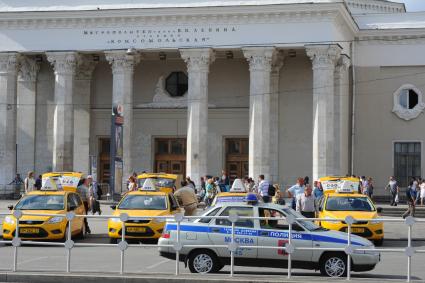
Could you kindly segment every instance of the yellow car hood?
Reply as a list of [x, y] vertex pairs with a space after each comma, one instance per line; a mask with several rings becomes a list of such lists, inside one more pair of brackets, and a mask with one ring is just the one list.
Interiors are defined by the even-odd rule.
[[127, 214], [131, 217], [138, 217], [155, 216], [159, 216], [168, 215], [169, 213], [168, 211], [160, 210], [115, 210], [113, 214], [114, 216], [118, 216], [122, 213], [126, 213]]
[[55, 211], [37, 210], [23, 210], [21, 211], [25, 214], [19, 219], [22, 220], [32, 220], [45, 221], [51, 218], [53, 216], [43, 216], [29, 215], [25, 215], [26, 213], [33, 214], [64, 214], [67, 212], [63, 211]]
[[351, 216], [356, 219], [373, 219], [378, 217], [378, 215], [376, 211], [327, 211], [324, 213], [325, 217], [328, 217], [340, 219], [344, 219], [348, 216]]

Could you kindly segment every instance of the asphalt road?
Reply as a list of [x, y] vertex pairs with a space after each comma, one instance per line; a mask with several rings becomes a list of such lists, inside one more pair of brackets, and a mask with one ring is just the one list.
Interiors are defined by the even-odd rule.
[[[72, 272], [88, 272], [119, 273], [120, 265], [120, 250], [116, 247], [77, 247], [72, 249], [71, 268]], [[63, 272], [66, 268], [66, 250], [62, 247], [49, 247], [39, 246], [37, 247], [20, 247], [18, 253], [18, 270], [23, 271], [52, 271]], [[149, 247], [130, 247], [125, 253], [125, 272], [132, 273], [163, 274], [173, 274], [175, 270], [175, 261], [170, 260], [160, 257], [154, 244]], [[383, 253], [381, 263], [372, 272], [358, 273], [353, 273], [352, 277], [365, 278], [383, 278], [404, 280], [407, 273], [407, 259], [404, 253]], [[397, 240], [406, 237], [407, 229], [403, 224], [387, 224], [385, 230], [387, 240], [384, 244], [384, 248], [395, 247], [405, 247], [408, 242]], [[108, 243], [106, 220], [90, 219], [89, 223], [93, 233], [80, 243]], [[251, 276], [266, 275], [287, 276], [286, 269], [257, 268], [247, 267], [235, 267], [236, 276]], [[425, 280], [425, 253], [415, 254], [412, 260], [412, 279]], [[13, 247], [7, 246], [0, 246], [0, 271], [11, 270], [13, 262]], [[425, 227], [413, 231], [417, 240], [412, 243], [421, 249], [425, 249]], [[294, 270], [293, 274], [298, 277], [319, 278], [319, 272], [300, 270]], [[229, 267], [222, 269], [222, 277], [227, 278], [229, 271]], [[0, 212], [5, 212], [6, 202], [0, 201]], [[110, 207], [102, 206], [104, 214], [110, 214]], [[190, 273], [181, 263], [181, 273]]]

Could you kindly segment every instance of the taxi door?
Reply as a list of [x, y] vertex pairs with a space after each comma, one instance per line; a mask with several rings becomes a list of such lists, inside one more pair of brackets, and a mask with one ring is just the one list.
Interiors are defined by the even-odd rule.
[[[285, 247], [288, 242], [289, 229], [289, 225], [285, 219], [286, 215], [281, 211], [270, 208], [263, 208], [259, 207], [259, 217], [263, 217], [278, 218], [275, 220], [271, 219], [267, 220], [260, 220], [260, 227], [258, 241], [258, 245], [261, 246]], [[293, 226], [292, 241], [292, 245], [296, 247], [312, 247], [312, 242], [310, 233], [305, 231], [305, 230], [297, 224]], [[288, 255], [284, 249], [258, 249], [258, 259], [270, 259], [286, 261], [288, 260]], [[297, 250], [292, 255], [292, 260], [297, 261], [311, 261], [312, 257], [312, 251], [302, 250], [303, 251]]]
[[[257, 249], [251, 248], [243, 248], [243, 246], [257, 246], [257, 230], [254, 229], [254, 220], [250, 219], [241, 219], [235, 223], [235, 242], [240, 246], [235, 253], [235, 259], [241, 258], [250, 259], [257, 259]], [[216, 219], [211, 221], [209, 227], [209, 236], [214, 245], [227, 245], [231, 243], [231, 229], [232, 225], [230, 221], [226, 219]], [[228, 216], [232, 213], [235, 213], [239, 216], [253, 216], [254, 209], [251, 207], [226, 206], [218, 216]], [[227, 247], [225, 248], [216, 248], [219, 257], [230, 257], [230, 253]]]

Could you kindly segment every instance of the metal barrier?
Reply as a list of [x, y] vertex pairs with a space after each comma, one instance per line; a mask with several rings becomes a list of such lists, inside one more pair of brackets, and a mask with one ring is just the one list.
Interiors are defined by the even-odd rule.
[[[412, 230], [415, 223], [425, 223], [425, 219], [418, 219], [410, 216], [405, 219], [388, 219], [380, 218], [373, 221], [380, 222], [404, 223], [408, 228], [408, 242], [406, 248], [357, 248], [351, 245], [352, 225], [359, 221], [370, 221], [370, 219], [355, 219], [349, 215], [343, 219], [311, 218], [299, 218], [289, 215], [285, 218], [275, 217], [248, 217], [231, 214], [228, 216], [184, 216], [181, 212], [172, 216], [160, 216], [130, 217], [124, 213], [119, 216], [107, 215], [77, 215], [73, 212], [69, 212], [65, 214], [52, 214], [24, 213], [18, 210], [12, 213], [0, 213], [0, 216], [14, 215], [16, 221], [16, 229], [15, 235], [12, 241], [1, 240], [0, 243], [11, 244], [14, 250], [13, 255], [13, 272], [18, 271], [18, 248], [25, 245], [60, 246], [65, 247], [67, 253], [66, 270], [67, 274], [71, 272], [71, 252], [74, 247], [106, 247], [115, 246], [119, 248], [120, 252], [120, 274], [124, 274], [124, 269], [125, 251], [130, 247], [156, 248], [159, 247], [172, 247], [176, 253], [175, 275], [179, 275], [180, 256], [180, 252], [184, 246], [181, 242], [181, 224], [184, 220], [205, 219], [225, 219], [231, 222], [231, 242], [227, 245], [184, 245], [187, 247], [207, 247], [228, 248], [230, 255], [230, 276], [234, 277], [234, 267], [235, 253], [240, 246], [235, 241], [235, 223], [239, 220], [285, 220], [289, 223], [288, 238], [288, 242], [284, 247], [264, 246], [255, 246], [243, 245], [242, 248], [263, 249], [275, 249], [284, 250], [288, 255], [287, 277], [292, 278], [292, 254], [298, 250], [313, 250], [337, 251], [344, 252], [347, 256], [347, 280], [351, 280], [351, 257], [356, 251], [404, 253], [407, 258], [407, 282], [411, 282], [411, 272], [412, 258], [415, 253], [425, 253], [425, 249], [415, 249], [412, 245]], [[19, 237], [19, 220], [23, 215], [40, 216], [63, 217], [68, 221], [68, 227], [71, 227], [72, 221], [77, 217], [105, 219], [114, 218], [119, 218], [122, 223], [122, 230], [121, 241], [116, 244], [88, 243], [76, 243], [72, 240], [71, 229], [67, 229], [67, 234], [65, 243], [32, 241], [22, 241]], [[323, 221], [330, 222], [345, 221], [347, 225], [347, 245], [343, 248], [296, 247], [292, 242], [293, 230], [293, 225], [298, 221]], [[177, 223], [177, 241], [172, 244], [164, 245], [129, 244], [125, 239], [125, 222], [133, 219], [142, 220], [159, 219], [166, 220], [170, 220]]]

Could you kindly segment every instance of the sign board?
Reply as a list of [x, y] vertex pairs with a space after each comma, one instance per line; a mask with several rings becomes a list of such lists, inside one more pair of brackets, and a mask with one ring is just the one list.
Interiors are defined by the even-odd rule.
[[145, 191], [156, 191], [157, 188], [156, 188], [154, 180], [150, 178], [146, 179], [142, 187], [142, 190]]

